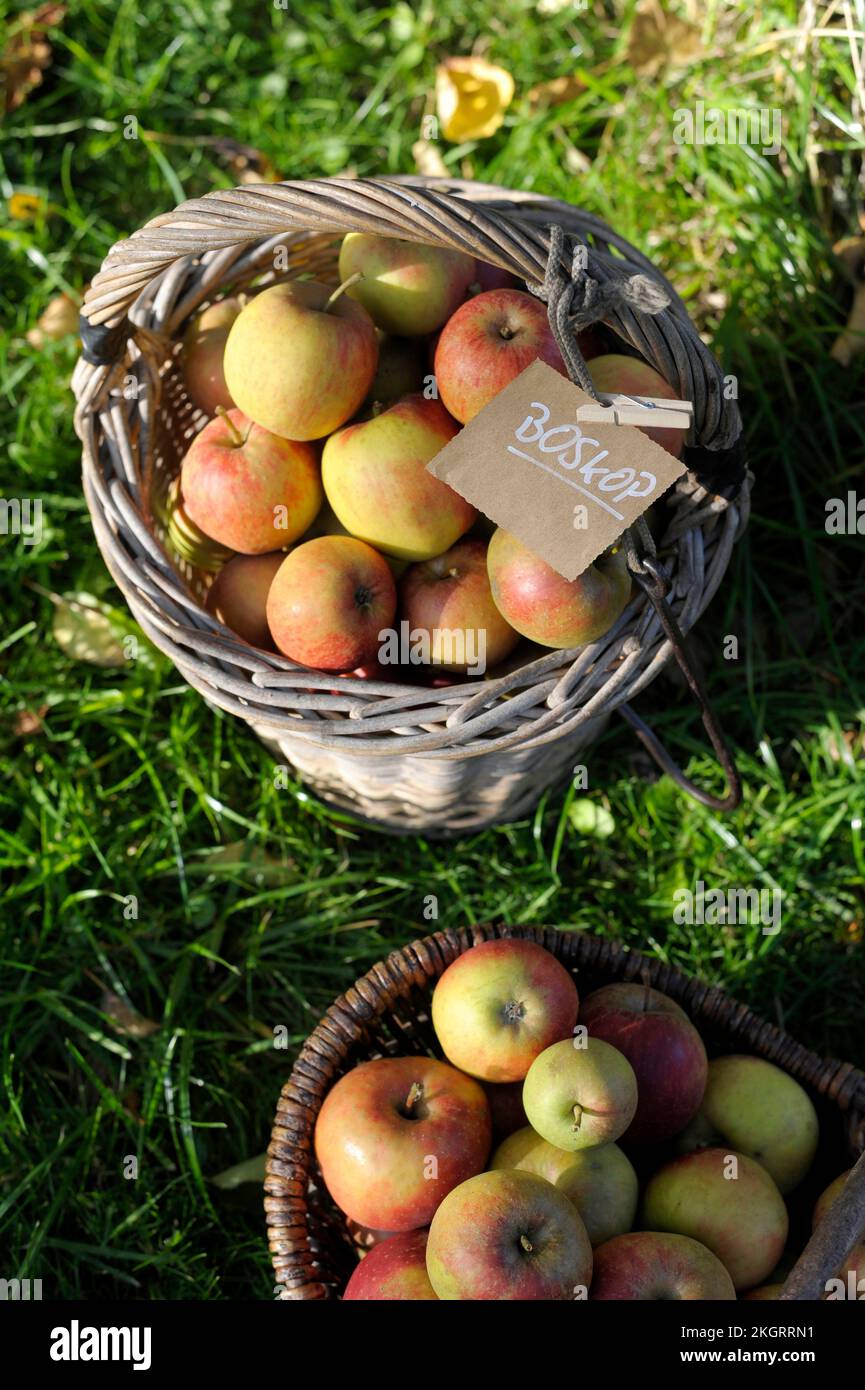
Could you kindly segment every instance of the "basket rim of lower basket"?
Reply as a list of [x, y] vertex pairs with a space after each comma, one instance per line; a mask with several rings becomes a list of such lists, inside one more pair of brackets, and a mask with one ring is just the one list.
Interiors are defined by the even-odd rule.
[[[563, 962], [571, 968], [616, 973], [615, 980], [645, 982], [676, 999], [692, 990], [698, 996], [684, 1005], [692, 1021], [727, 1029], [733, 1042], [776, 1064], [813, 1093], [858, 1121], [860, 1134], [865, 1141], [865, 1073], [853, 1064], [819, 1055], [721, 989], [628, 945], [584, 930], [485, 923], [469, 927], [445, 929], [411, 941], [374, 964], [330, 1006], [298, 1052], [289, 1077], [281, 1089], [266, 1156], [265, 1211], [273, 1270], [283, 1298], [304, 1300], [337, 1298], [331, 1285], [317, 1277], [318, 1267], [311, 1245], [306, 1194], [316, 1166], [312, 1138], [317, 1115], [336, 1070], [341, 1067], [351, 1047], [361, 1038], [366, 1021], [398, 998], [407, 998], [413, 987], [433, 984], [454, 959], [485, 941], [508, 938], [533, 940], [558, 956], [571, 943]], [[296, 1256], [296, 1276], [292, 1276], [275, 1231], [291, 1230], [289, 1256]], [[288, 1161], [293, 1175], [286, 1178], [275, 1166]], [[324, 1080], [324, 1089], [316, 1099], [313, 1088]], [[808, 1067], [817, 1071], [817, 1081], [807, 1074]], [[787, 1061], [780, 1060], [786, 1048], [791, 1054]], [[289, 1113], [297, 1123], [288, 1128]]]

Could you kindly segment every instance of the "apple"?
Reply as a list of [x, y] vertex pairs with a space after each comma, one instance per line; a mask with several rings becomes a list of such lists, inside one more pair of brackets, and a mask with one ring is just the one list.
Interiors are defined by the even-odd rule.
[[426, 1264], [427, 1231], [417, 1230], [395, 1234], [373, 1246], [351, 1275], [343, 1295], [345, 1301], [420, 1301], [438, 1299], [428, 1279]]
[[379, 345], [379, 356], [377, 369], [366, 399], [367, 404], [391, 404], [408, 394], [421, 392], [427, 372], [425, 346], [419, 340], [385, 334], [378, 330], [377, 334]]
[[572, 977], [554, 955], [534, 942], [514, 937], [484, 942], [463, 953], [447, 967], [434, 988], [432, 1003], [432, 1022], [443, 1051], [453, 1065], [483, 1080], [499, 1083], [524, 1079], [532, 1063], [551, 1043], [572, 1034], [578, 1011], [578, 993]]
[[363, 1226], [395, 1232], [412, 1231], [428, 1224], [443, 1199], [451, 1190], [484, 1168], [492, 1139], [489, 1109], [483, 1090], [477, 1082], [444, 1063], [425, 1057], [383, 1058], [359, 1064], [340, 1079], [326, 1096], [315, 1127], [315, 1151], [329, 1194], [344, 1213]]
[[184, 336], [181, 352], [181, 366], [186, 390], [193, 403], [209, 416], [214, 416], [218, 406], [231, 410], [235, 404], [226, 385], [223, 366], [224, 351], [230, 328], [241, 311], [240, 300], [234, 297], [228, 297], [208, 306], [193, 319]]
[[205, 608], [245, 641], [256, 647], [272, 649], [274, 644], [266, 619], [266, 603], [271, 584], [285, 557], [283, 552], [271, 552], [266, 554], [250, 556], [239, 555], [230, 560], [219, 572], [207, 594]]
[[781, 1291], [784, 1287], [783, 1283], [777, 1282], [764, 1285], [749, 1291], [743, 1295], [744, 1300], [752, 1301], [777, 1300]]
[[644, 1301], [699, 1300], [735, 1301], [736, 1293], [730, 1276], [723, 1264], [705, 1245], [687, 1236], [650, 1231], [618, 1235], [595, 1250], [591, 1299]]
[[[591, 357], [590, 375], [596, 390], [601, 392], [664, 398], [670, 400], [679, 400], [679, 394], [658, 371], [641, 359], [621, 354], [608, 353]], [[679, 429], [640, 427], [647, 436], [676, 457], [681, 455], [687, 431]]]
[[794, 1078], [768, 1061], [751, 1055], [731, 1055], [713, 1059], [709, 1064], [705, 1095], [693, 1125], [683, 1135], [679, 1147], [684, 1150], [707, 1144], [726, 1144], [760, 1163], [771, 1175], [781, 1193], [786, 1195], [799, 1184], [811, 1166], [818, 1144], [819, 1128], [816, 1112], [808, 1095]]
[[302, 543], [286, 556], [270, 587], [266, 608], [267, 622], [278, 650], [300, 664], [330, 671], [351, 671], [374, 661], [378, 652], [380, 631], [392, 625], [396, 609], [396, 592], [392, 574], [384, 558], [368, 545], [352, 537], [325, 536]]
[[348, 292], [352, 298], [364, 306], [380, 329], [392, 334], [414, 337], [434, 332], [448, 319], [463, 299], [475, 273], [475, 259], [460, 252], [386, 236], [352, 232], [345, 236], [340, 250], [339, 271], [342, 281], [357, 274], [361, 276]]
[[638, 1099], [636, 1114], [623, 1139], [626, 1144], [661, 1143], [683, 1130], [698, 1109], [705, 1089], [708, 1064], [703, 1040], [683, 1010], [667, 995], [638, 983], [613, 983], [594, 991], [584, 1000], [579, 1019], [591, 1034], [617, 1047], [631, 1063], [637, 1079]]
[[349, 532], [390, 555], [410, 561], [428, 560], [448, 549], [475, 522], [476, 510], [444, 483], [427, 472], [425, 465], [457, 434], [457, 426], [439, 402], [414, 393], [373, 417], [346, 426], [326, 440], [322, 460], [322, 476], [327, 499], [339, 520]]
[[564, 375], [568, 375], [549, 323], [545, 306], [533, 295], [514, 289], [500, 289], [479, 294], [462, 305], [442, 329], [435, 352], [435, 374], [440, 398], [452, 416], [465, 424], [536, 359], [546, 362]]
[[481, 1082], [489, 1103], [492, 1121], [494, 1143], [500, 1143], [516, 1131], [526, 1126], [527, 1122], [522, 1102], [522, 1080], [508, 1083]]
[[[852, 1170], [848, 1169], [841, 1174], [826, 1187], [818, 1199], [813, 1212], [812, 1227], [815, 1229], [841, 1193]], [[855, 1285], [865, 1280], [865, 1238], [855, 1245], [838, 1272], [838, 1276], [844, 1281], [845, 1287], [850, 1288], [849, 1276], [853, 1273]]]
[[486, 564], [487, 545], [481, 539], [463, 539], [439, 556], [410, 566], [402, 578], [399, 593], [401, 611], [412, 633], [426, 633], [432, 664], [451, 671], [465, 671], [471, 666], [475, 674], [497, 664], [513, 650], [520, 638], [500, 614], [492, 598]]
[[475, 259], [473, 279], [469, 287], [469, 293], [473, 295], [490, 291], [502, 289], [516, 289], [520, 287], [520, 282], [516, 276], [502, 268], [480, 260]]
[[315, 518], [323, 499], [319, 466], [313, 448], [307, 443], [291, 441], [274, 435], [237, 410], [221, 411], [194, 439], [181, 464], [180, 483], [183, 510], [205, 535], [234, 551], [249, 555], [282, 549], [303, 534]]
[[524, 1082], [523, 1101], [529, 1123], [541, 1137], [558, 1148], [573, 1151], [613, 1142], [623, 1134], [633, 1119], [637, 1104], [637, 1082], [631, 1063], [614, 1047], [599, 1039], [589, 1036], [561, 1041], [549, 1047], [532, 1062]]
[[567, 580], [510, 533], [498, 527], [489, 542], [487, 562], [493, 599], [506, 621], [522, 635], [543, 646], [564, 649], [582, 646], [598, 639], [612, 627], [627, 605], [632, 588], [624, 549], [614, 546], [597, 558], [574, 582]]
[[751, 1158], [719, 1147], [696, 1151], [668, 1162], [650, 1178], [644, 1196], [642, 1223], [646, 1229], [687, 1235], [707, 1246], [725, 1265], [738, 1291], [760, 1285], [775, 1268], [782, 1253], [788, 1233], [788, 1218], [784, 1201], [768, 1172]]
[[534, 1174], [510, 1170], [483, 1173], [464, 1182], [446, 1196], [433, 1217], [427, 1245], [427, 1269], [431, 1284], [440, 1300], [566, 1300], [576, 1298], [579, 1286], [588, 1287], [592, 1268], [591, 1247], [582, 1220], [571, 1202], [548, 1182]]
[[559, 1149], [540, 1137], [531, 1127], [527, 1126], [506, 1138], [494, 1152], [491, 1164], [492, 1170], [511, 1169], [533, 1172], [551, 1182], [573, 1202], [583, 1219], [591, 1244], [595, 1246], [631, 1229], [636, 1214], [638, 1195], [638, 1180], [630, 1161], [616, 1144], [610, 1143], [576, 1152]]
[[291, 281], [272, 286], [258, 293], [243, 309], [230, 330], [224, 354], [225, 379], [234, 401], [258, 425], [289, 440], [312, 440], [328, 435], [357, 411], [372, 385], [378, 362], [378, 345], [374, 324], [363, 307], [345, 294], [345, 284], [335, 290], [311, 281]]

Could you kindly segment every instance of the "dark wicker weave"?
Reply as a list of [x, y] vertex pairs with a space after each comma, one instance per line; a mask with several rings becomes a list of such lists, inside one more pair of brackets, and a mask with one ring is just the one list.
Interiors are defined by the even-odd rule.
[[[83, 443], [84, 489], [102, 555], [142, 629], [209, 702], [246, 720], [275, 753], [324, 796], [357, 814], [399, 829], [458, 833], [520, 816], [572, 768], [577, 752], [599, 735], [609, 714], [645, 689], [669, 659], [672, 647], [643, 588], [608, 634], [583, 649], [547, 652], [497, 677], [435, 690], [390, 681], [342, 682], [243, 644], [200, 606], [211, 576], [190, 566], [166, 542], [163, 502], [189, 442], [205, 420], [186, 396], [178, 364], [178, 340], [191, 314], [223, 293], [305, 274], [334, 283], [339, 239], [348, 230], [364, 230], [463, 250], [540, 286], [548, 266], [551, 223], [588, 246], [588, 267], [579, 292], [604, 306], [604, 322], [651, 362], [695, 408], [692, 448], [695, 469], [673, 489], [660, 555], [672, 585], [667, 601], [684, 633], [693, 626], [721, 584], [735, 542], [747, 520], [748, 484], [727, 463], [742, 434], [739, 412], [724, 390], [721, 368], [699, 337], [675, 291], [646, 258], [594, 216], [552, 199], [469, 182], [415, 179], [302, 181], [216, 192], [159, 217], [112, 250], [87, 293], [82, 318], [85, 349], [74, 376], [76, 427]], [[632, 284], [649, 276], [666, 309], [643, 313]], [[273, 267], [277, 247], [285, 253], [287, 269]], [[572, 265], [564, 257], [558, 270], [570, 280]]]
[[[825, 1178], [834, 1177], [865, 1146], [865, 1075], [850, 1064], [821, 1058], [725, 994], [665, 964], [599, 936], [548, 929], [486, 926], [436, 933], [395, 952], [374, 967], [332, 1005], [302, 1049], [280, 1097], [268, 1152], [265, 1207], [274, 1272], [285, 1299], [312, 1300], [338, 1298], [358, 1257], [344, 1219], [323, 1188], [313, 1153], [314, 1126], [324, 1097], [337, 1078], [359, 1062], [383, 1055], [441, 1054], [430, 1023], [430, 1001], [435, 982], [451, 962], [470, 947], [498, 936], [518, 936], [537, 941], [555, 954], [576, 975], [581, 994], [613, 980], [641, 980], [672, 996], [685, 1008], [713, 1051], [743, 1051], [764, 1057], [787, 1071], [808, 1089], [820, 1113], [823, 1144], [830, 1147], [836, 1167]], [[865, 1225], [865, 1159], [832, 1214], [846, 1244], [842, 1252], [809, 1249], [790, 1278], [790, 1297], [815, 1299]]]

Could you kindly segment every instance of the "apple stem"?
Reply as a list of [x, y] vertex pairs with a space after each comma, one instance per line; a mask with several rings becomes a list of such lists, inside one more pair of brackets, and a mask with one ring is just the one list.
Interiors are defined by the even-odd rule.
[[344, 281], [329, 297], [325, 303], [322, 311], [326, 313], [329, 312], [333, 305], [344, 292], [362, 279], [364, 275], [360, 272], [355, 272]]
[[423, 1085], [419, 1082], [413, 1082], [410, 1088], [405, 1104], [406, 1113], [410, 1116], [415, 1106], [423, 1098]]
[[521, 1234], [520, 1239], [520, 1243], [522, 1247], [526, 1252], [531, 1253], [533, 1250], [533, 1246], [525, 1234]]
[[242, 436], [226, 410], [222, 405], [216, 406], [216, 413], [225, 423], [232, 444], [236, 447], [242, 447], [245, 443], [248, 436], [248, 431], [246, 436]]
[[574, 1119], [573, 1129], [576, 1131], [580, 1130], [583, 1111], [583, 1107], [578, 1104], [575, 1104], [572, 1111]]

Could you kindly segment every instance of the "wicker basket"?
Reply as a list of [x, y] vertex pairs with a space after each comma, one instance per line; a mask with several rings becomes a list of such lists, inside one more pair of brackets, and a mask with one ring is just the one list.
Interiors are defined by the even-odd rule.
[[[579, 751], [597, 737], [612, 709], [623, 712], [668, 771], [673, 768], [626, 702], [650, 684], [673, 652], [683, 661], [677, 635], [693, 626], [717, 590], [747, 517], [748, 491], [738, 408], [726, 399], [720, 367], [702, 342], [675, 291], [642, 255], [598, 219], [559, 201], [480, 184], [396, 177], [385, 181], [331, 179], [235, 189], [185, 203], [114, 247], [87, 293], [82, 315], [84, 350], [73, 378], [85, 493], [101, 553], [142, 629], [211, 704], [243, 718], [311, 787], [343, 808], [397, 830], [455, 834], [521, 816], [550, 785], [566, 777]], [[242, 643], [200, 605], [211, 577], [182, 560], [166, 541], [163, 502], [189, 442], [205, 420], [186, 396], [178, 363], [179, 339], [191, 314], [223, 293], [301, 275], [335, 283], [338, 242], [348, 230], [363, 230], [456, 248], [511, 271], [548, 298], [552, 274], [572, 305], [568, 331], [600, 319], [634, 350], [648, 358], [682, 396], [694, 401], [694, 429], [684, 456], [690, 469], [665, 504], [666, 533], [660, 543], [663, 608], [646, 592], [647, 571], [635, 557], [636, 596], [610, 633], [580, 650], [546, 652], [493, 679], [432, 689], [383, 681], [345, 681], [316, 673]], [[656, 300], [651, 311], [634, 307], [648, 276]], [[571, 256], [552, 255], [553, 229], [562, 228]], [[587, 247], [588, 264], [574, 275], [574, 247]], [[706, 719], [706, 703], [689, 674], [717, 751], [722, 747]], [[738, 788], [725, 801], [703, 798], [720, 807], [736, 804]]]
[[[437, 979], [455, 958], [480, 942], [502, 936], [524, 937], [543, 944], [576, 975], [581, 995], [612, 980], [641, 980], [669, 994], [686, 1009], [712, 1052], [744, 1051], [768, 1058], [807, 1087], [821, 1119], [821, 1148], [809, 1186], [828, 1183], [865, 1147], [865, 1075], [850, 1064], [820, 1058], [731, 998], [672, 967], [603, 938], [576, 931], [486, 926], [434, 934], [395, 952], [375, 966], [331, 1006], [302, 1049], [279, 1099], [267, 1158], [265, 1208], [273, 1267], [282, 1298], [305, 1300], [338, 1298], [357, 1260], [357, 1250], [345, 1221], [322, 1185], [312, 1149], [316, 1119], [325, 1095], [338, 1078], [357, 1063], [382, 1055], [442, 1055], [430, 1022], [430, 998]], [[865, 1157], [857, 1167], [857, 1184], [851, 1183], [826, 1220], [789, 1278], [786, 1297], [815, 1300], [865, 1227]], [[802, 1243], [810, 1202], [798, 1212]]]

